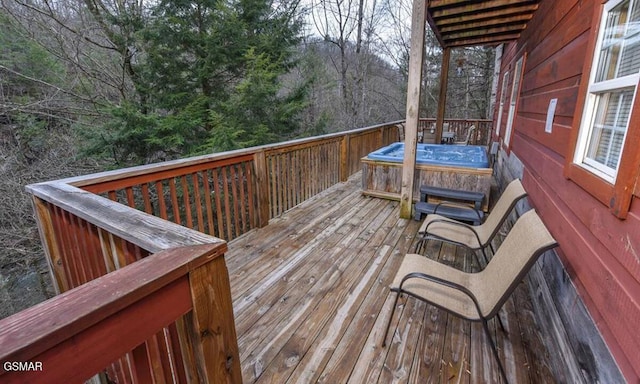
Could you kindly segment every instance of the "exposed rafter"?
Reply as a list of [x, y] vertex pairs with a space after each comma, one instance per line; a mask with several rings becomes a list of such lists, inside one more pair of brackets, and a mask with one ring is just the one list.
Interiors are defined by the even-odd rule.
[[494, 45], [513, 40], [518, 38], [537, 9], [539, 0], [498, 0], [484, 1], [462, 0], [425, 0], [427, 4], [428, 21], [436, 35], [442, 47], [456, 47], [480, 45]]

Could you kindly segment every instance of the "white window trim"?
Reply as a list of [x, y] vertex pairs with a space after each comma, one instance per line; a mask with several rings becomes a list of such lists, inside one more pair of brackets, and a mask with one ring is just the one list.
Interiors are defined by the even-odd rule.
[[509, 71], [506, 71], [503, 76], [502, 83], [502, 87], [500, 97], [499, 109], [498, 114], [496, 125], [495, 135], [499, 138], [500, 133], [500, 129], [505, 100], [506, 100], [506, 93], [508, 84], [509, 76]]
[[521, 81], [524, 69], [524, 55], [517, 60], [515, 67], [513, 71], [513, 75], [511, 91], [512, 92], [509, 101], [509, 108], [506, 127], [505, 132], [505, 136], [504, 141], [506, 146], [509, 146], [513, 128], [513, 124], [515, 117], [515, 112], [519, 99], [519, 93], [521, 85]]
[[[603, 93], [609, 91], [614, 91], [623, 88], [635, 87], [632, 105], [634, 105], [636, 96], [638, 91], [638, 82], [640, 79], [640, 73], [595, 83], [595, 79], [599, 65], [607, 19], [607, 15], [613, 8], [626, 0], [613, 0], [605, 4], [603, 14], [601, 15], [600, 26], [589, 78], [589, 83], [585, 105], [583, 111], [577, 143], [573, 161], [577, 165], [583, 168], [610, 183], [615, 184], [617, 175], [617, 169], [613, 169], [593, 160], [586, 158], [586, 154], [594, 122], [596, 110], [597, 93]], [[623, 155], [622, 149], [624, 145], [629, 130], [627, 126], [625, 133], [618, 163], [619, 164]], [[632, 0], [630, 4], [630, 9], [633, 4]]]

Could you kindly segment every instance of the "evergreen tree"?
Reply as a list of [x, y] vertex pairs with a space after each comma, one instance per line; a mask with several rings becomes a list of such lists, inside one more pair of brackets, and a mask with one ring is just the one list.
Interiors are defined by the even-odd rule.
[[297, 127], [297, 116], [304, 107], [304, 86], [291, 90], [283, 90], [278, 79], [295, 65], [294, 48], [298, 41], [299, 24], [293, 16], [296, 4], [280, 3], [277, 9], [273, 3], [263, 0], [162, 0], [154, 9], [148, 25], [140, 36], [142, 51], [135, 69], [140, 81], [137, 87], [146, 97], [128, 105], [122, 105], [114, 110], [115, 121], [110, 125], [111, 136], [102, 135], [102, 148], [114, 153], [123, 161], [145, 162], [206, 152], [221, 151], [272, 142], [287, 138]]

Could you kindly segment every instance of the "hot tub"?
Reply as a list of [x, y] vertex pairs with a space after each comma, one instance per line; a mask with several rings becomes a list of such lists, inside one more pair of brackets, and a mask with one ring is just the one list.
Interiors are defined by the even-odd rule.
[[[416, 170], [414, 176], [414, 189], [413, 194], [414, 200], [419, 200], [419, 186], [425, 185], [474, 191], [484, 193], [483, 209], [487, 211], [488, 207], [492, 173], [485, 148], [481, 146], [464, 146], [425, 144], [418, 144], [416, 156]], [[364, 195], [368, 195], [396, 200], [400, 199], [402, 180], [402, 165], [404, 153], [404, 143], [398, 142], [379, 149], [361, 159], [362, 169], [362, 186]]]
[[[477, 168], [489, 168], [489, 163], [486, 150], [483, 146], [467, 146], [424, 144], [417, 144], [416, 155], [416, 163], [446, 166]], [[368, 156], [369, 159], [389, 162], [403, 162], [404, 154], [404, 143], [397, 142], [372, 152]]]

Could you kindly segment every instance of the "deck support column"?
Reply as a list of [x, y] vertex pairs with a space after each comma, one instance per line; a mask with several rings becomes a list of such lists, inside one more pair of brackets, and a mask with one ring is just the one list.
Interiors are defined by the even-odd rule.
[[257, 221], [257, 226], [261, 228], [269, 224], [271, 207], [269, 199], [269, 188], [268, 184], [270, 181], [265, 151], [261, 150], [254, 154], [254, 163], [256, 174], [256, 192], [258, 204]]
[[448, 81], [449, 65], [450, 62], [451, 48], [444, 48], [441, 68], [440, 85], [436, 121], [436, 126], [435, 143], [437, 144], [441, 142], [446, 108], [446, 98]]
[[419, 112], [425, 37], [426, 11], [426, 1], [418, 1], [413, 1], [411, 36], [411, 45], [408, 75], [405, 139], [405, 147], [403, 163], [402, 185], [400, 199], [400, 218], [410, 219], [412, 214], [413, 191], [416, 157], [417, 135], [419, 120]]

